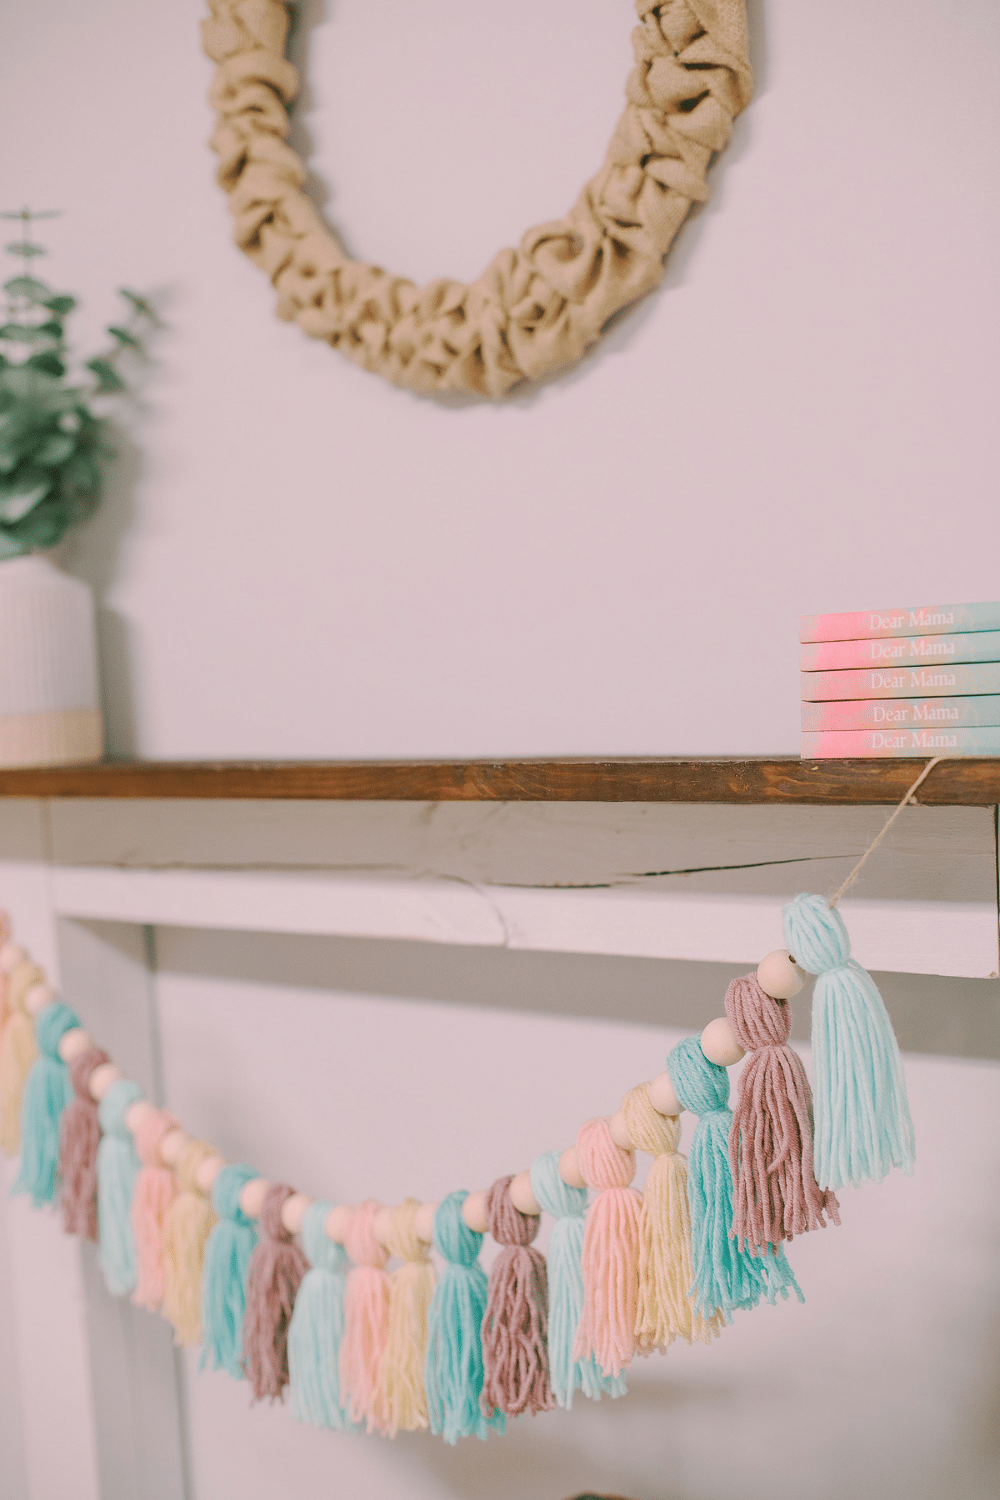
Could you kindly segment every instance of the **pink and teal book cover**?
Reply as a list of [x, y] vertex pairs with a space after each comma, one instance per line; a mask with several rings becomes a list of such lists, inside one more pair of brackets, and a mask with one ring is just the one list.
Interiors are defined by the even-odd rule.
[[838, 670], [897, 664], [995, 662], [1000, 660], [1000, 630], [894, 638], [863, 639], [801, 644], [800, 649], [800, 666], [803, 671]]
[[969, 695], [1000, 695], [1000, 663], [966, 665], [911, 665], [849, 670], [800, 672], [801, 699], [808, 702], [873, 698], [959, 697]]
[[941, 726], [918, 727], [803, 734], [801, 744], [802, 759], [892, 757], [971, 756], [991, 757], [1000, 755], [1000, 727], [989, 727], [964, 729]]
[[954, 698], [908, 698], [862, 699], [826, 702], [803, 702], [801, 727], [803, 732], [828, 734], [832, 732], [949, 727], [1000, 727], [1000, 694]]
[[1000, 601], [953, 605], [929, 605], [848, 613], [809, 615], [800, 618], [800, 642], [816, 642], [984, 631], [1000, 631]]

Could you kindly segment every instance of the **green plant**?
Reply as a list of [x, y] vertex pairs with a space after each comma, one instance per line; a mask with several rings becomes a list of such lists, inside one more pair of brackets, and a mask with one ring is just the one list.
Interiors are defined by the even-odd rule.
[[145, 299], [124, 287], [119, 290], [126, 311], [121, 321], [106, 328], [111, 342], [106, 350], [82, 363], [75, 378], [69, 370], [65, 326], [77, 303], [74, 297], [56, 292], [34, 274], [34, 261], [47, 252], [29, 237], [32, 221], [50, 216], [25, 209], [0, 216], [20, 223], [21, 239], [5, 246], [8, 253], [21, 260], [21, 272], [4, 283], [8, 314], [0, 329], [0, 560], [54, 545], [70, 526], [90, 515], [99, 501], [102, 459], [111, 453], [104, 439], [106, 419], [92, 404], [128, 389], [119, 366], [124, 356], [143, 352], [140, 330], [155, 323], [155, 312]]

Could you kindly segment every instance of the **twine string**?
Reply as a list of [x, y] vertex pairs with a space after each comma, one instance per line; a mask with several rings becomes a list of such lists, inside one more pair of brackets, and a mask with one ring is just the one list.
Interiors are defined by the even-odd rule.
[[930, 759], [885, 823], [880, 831], [841, 885], [829, 900], [829, 908], [834, 909], [844, 894], [857, 878], [869, 858], [885, 837], [892, 825], [907, 805], [913, 803], [914, 795], [933, 769], [942, 761], [950, 757], [937, 756]]

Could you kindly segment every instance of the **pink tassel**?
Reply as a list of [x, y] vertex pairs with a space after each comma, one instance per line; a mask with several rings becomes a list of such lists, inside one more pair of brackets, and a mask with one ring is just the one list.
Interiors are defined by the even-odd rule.
[[574, 1358], [585, 1360], [593, 1355], [606, 1376], [615, 1376], [628, 1367], [634, 1354], [639, 1288], [641, 1194], [629, 1186], [635, 1176], [635, 1153], [618, 1147], [611, 1137], [608, 1117], [589, 1120], [579, 1131], [575, 1145], [581, 1173], [588, 1186], [599, 1192], [587, 1211], [583, 1247], [584, 1305], [574, 1347]]
[[741, 1046], [750, 1054], [739, 1078], [737, 1102], [729, 1135], [729, 1151], [734, 1183], [734, 1214], [732, 1231], [741, 1247], [745, 1244], [760, 1248], [826, 1225], [825, 1213], [839, 1226], [839, 1204], [832, 1190], [820, 1190], [813, 1171], [813, 1130], [811, 1093], [802, 1060], [787, 1044], [792, 1024], [789, 1004], [768, 996], [753, 973], [730, 983], [725, 1000], [726, 1015]]
[[109, 1061], [108, 1054], [95, 1045], [74, 1057], [67, 1067], [75, 1094], [64, 1109], [60, 1124], [60, 1175], [62, 1179], [60, 1200], [64, 1231], [96, 1243], [98, 1238], [96, 1161], [101, 1132], [98, 1117], [98, 1106], [89, 1093], [89, 1080], [95, 1069]]
[[498, 1411], [511, 1416], [552, 1409], [555, 1403], [551, 1388], [548, 1354], [548, 1289], [546, 1264], [541, 1252], [531, 1246], [540, 1225], [539, 1217], [522, 1214], [512, 1203], [509, 1190], [512, 1176], [497, 1179], [486, 1194], [486, 1217], [490, 1234], [502, 1246], [490, 1270], [487, 1305], [482, 1325], [484, 1378], [479, 1407], [487, 1421]]
[[130, 1213], [137, 1254], [137, 1284], [131, 1300], [137, 1305], [156, 1312], [161, 1306], [165, 1290], [165, 1265], [163, 1251], [163, 1232], [168, 1211], [178, 1191], [173, 1172], [164, 1166], [159, 1153], [160, 1144], [167, 1131], [179, 1128], [179, 1122], [165, 1110], [151, 1110], [143, 1114], [133, 1134], [136, 1151], [143, 1165], [136, 1178]]
[[288, 1184], [270, 1184], [264, 1197], [258, 1221], [258, 1242], [252, 1253], [248, 1267], [246, 1305], [243, 1326], [243, 1362], [254, 1400], [280, 1399], [289, 1379], [288, 1352], [288, 1329], [298, 1288], [309, 1267], [309, 1262], [281, 1221], [281, 1208], [294, 1191]]
[[354, 1265], [347, 1276], [344, 1307], [345, 1329], [339, 1352], [340, 1390], [352, 1423], [365, 1422], [367, 1432], [386, 1431], [385, 1421], [376, 1408], [378, 1374], [389, 1336], [389, 1281], [383, 1269], [388, 1255], [374, 1235], [374, 1218], [383, 1205], [373, 1200], [367, 1200], [353, 1209], [343, 1244]]

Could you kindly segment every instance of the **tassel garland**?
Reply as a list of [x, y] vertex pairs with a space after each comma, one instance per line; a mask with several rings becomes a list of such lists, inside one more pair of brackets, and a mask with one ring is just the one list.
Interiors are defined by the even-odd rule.
[[428, 1315], [428, 1342], [424, 1373], [430, 1430], [453, 1446], [460, 1437], [475, 1436], [485, 1441], [490, 1429], [503, 1433], [506, 1420], [503, 1412], [495, 1412], [487, 1419], [479, 1409], [484, 1376], [481, 1329], [488, 1298], [488, 1279], [478, 1260], [484, 1235], [467, 1227], [460, 1214], [468, 1193], [459, 1189], [439, 1203], [433, 1222], [434, 1247], [446, 1263], [433, 1293]]
[[604, 1374], [617, 1375], [630, 1364], [635, 1348], [635, 1332], [638, 1302], [640, 1194], [630, 1186], [635, 1173], [635, 1154], [618, 1146], [611, 1137], [607, 1116], [587, 1121], [577, 1135], [576, 1150], [581, 1176], [598, 1193], [586, 1215], [582, 1263], [584, 1286], [584, 1304], [573, 1352], [578, 1360], [593, 1355]]
[[58, 1051], [59, 1042], [65, 1033], [80, 1026], [79, 1019], [70, 1008], [60, 1003], [50, 1003], [39, 1012], [35, 1021], [36, 1041], [39, 1053], [29, 1072], [23, 1088], [21, 1104], [21, 1151], [19, 1171], [11, 1191], [15, 1194], [27, 1194], [35, 1208], [50, 1203], [55, 1198], [59, 1177], [59, 1150], [61, 1117], [73, 1094], [69, 1072]]
[[164, 1288], [162, 1313], [173, 1325], [176, 1344], [198, 1347], [202, 1343], [201, 1284], [205, 1245], [215, 1221], [215, 1215], [210, 1202], [197, 1186], [197, 1170], [208, 1157], [216, 1155], [215, 1149], [203, 1141], [189, 1140], [184, 1145], [175, 1169], [178, 1191], [166, 1214], [163, 1236]]
[[326, 1232], [326, 1221], [333, 1205], [327, 1202], [313, 1202], [306, 1212], [301, 1231], [302, 1247], [311, 1266], [300, 1283], [289, 1328], [288, 1351], [290, 1406], [293, 1417], [301, 1423], [334, 1430], [346, 1430], [350, 1425], [342, 1402], [339, 1369], [339, 1351], [344, 1332], [347, 1257], [343, 1247], [333, 1242]]
[[0, 1027], [0, 1148], [8, 1156], [17, 1155], [20, 1143], [20, 1118], [22, 1094], [27, 1076], [38, 1054], [33, 1019], [24, 1006], [25, 996], [34, 985], [44, 983], [44, 972], [25, 958], [16, 965], [6, 977], [3, 1018]]
[[142, 1165], [135, 1182], [131, 1211], [131, 1218], [137, 1258], [137, 1282], [132, 1301], [150, 1311], [157, 1311], [162, 1304], [165, 1287], [165, 1270], [163, 1239], [167, 1214], [177, 1192], [174, 1173], [161, 1162], [160, 1143], [167, 1132], [179, 1128], [179, 1122], [166, 1111], [151, 1108], [139, 1118], [133, 1134], [136, 1150]]
[[486, 1196], [486, 1216], [490, 1234], [501, 1247], [489, 1274], [487, 1305], [482, 1324], [484, 1380], [480, 1403], [482, 1413], [488, 1420], [496, 1411], [511, 1416], [551, 1409], [554, 1405], [549, 1373], [547, 1337], [548, 1301], [545, 1257], [531, 1245], [539, 1229], [539, 1217], [522, 1214], [512, 1203], [509, 1192], [512, 1175], [494, 1181]]
[[289, 1325], [299, 1284], [308, 1270], [306, 1257], [282, 1223], [281, 1208], [294, 1191], [288, 1184], [270, 1184], [264, 1196], [258, 1223], [258, 1242], [250, 1258], [247, 1280], [247, 1298], [243, 1326], [243, 1364], [250, 1384], [253, 1400], [280, 1399], [289, 1379], [287, 1344]]
[[250, 1259], [258, 1240], [254, 1222], [244, 1214], [239, 1203], [239, 1195], [245, 1185], [259, 1176], [252, 1166], [240, 1164], [222, 1167], [212, 1186], [211, 1203], [218, 1218], [210, 1232], [205, 1247], [202, 1278], [202, 1322], [203, 1342], [199, 1368], [222, 1369], [235, 1379], [243, 1379], [242, 1342]]
[[98, 1239], [97, 1194], [97, 1155], [100, 1139], [98, 1107], [89, 1090], [90, 1079], [95, 1070], [109, 1061], [108, 1053], [96, 1045], [92, 1045], [72, 1059], [68, 1066], [69, 1077], [74, 1093], [63, 1112], [60, 1128], [60, 1174], [62, 1181], [60, 1204], [65, 1232], [96, 1243]]
[[364, 1423], [368, 1433], [385, 1430], [377, 1412], [375, 1402], [378, 1375], [389, 1332], [389, 1283], [383, 1268], [388, 1256], [373, 1234], [374, 1218], [383, 1206], [375, 1200], [367, 1200], [353, 1208], [345, 1235], [345, 1249], [355, 1264], [348, 1274], [345, 1297], [345, 1327], [340, 1349], [340, 1381], [342, 1398], [347, 1404], [350, 1421], [355, 1424]]
[[99, 1241], [98, 1257], [108, 1291], [115, 1296], [127, 1295], [135, 1288], [137, 1275], [136, 1249], [130, 1214], [133, 1190], [141, 1165], [125, 1120], [126, 1111], [143, 1096], [138, 1083], [122, 1078], [113, 1083], [98, 1105], [98, 1117], [102, 1135], [97, 1154], [98, 1219]]

